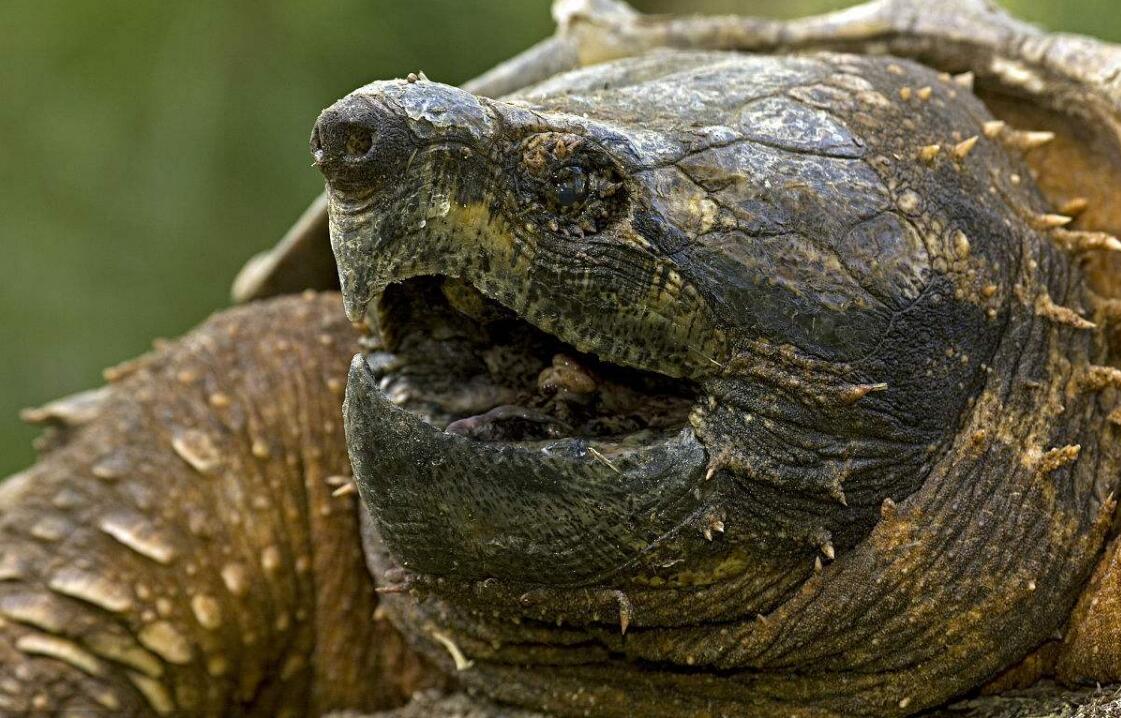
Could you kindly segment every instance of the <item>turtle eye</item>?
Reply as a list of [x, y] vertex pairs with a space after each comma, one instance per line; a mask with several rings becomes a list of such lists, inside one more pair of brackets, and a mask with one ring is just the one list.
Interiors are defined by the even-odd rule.
[[587, 178], [585, 173], [579, 166], [565, 166], [556, 171], [553, 177], [552, 198], [559, 209], [570, 209], [584, 203], [587, 195]]
[[511, 208], [522, 226], [565, 237], [584, 237], [598, 234], [622, 215], [627, 200], [620, 169], [607, 152], [579, 135], [557, 132], [544, 132], [532, 135], [521, 141], [520, 152], [510, 154], [510, 176], [514, 178]]

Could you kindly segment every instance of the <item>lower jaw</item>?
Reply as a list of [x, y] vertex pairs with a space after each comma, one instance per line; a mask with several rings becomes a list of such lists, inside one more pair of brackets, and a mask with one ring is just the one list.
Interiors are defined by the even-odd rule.
[[[533, 396], [537, 388], [475, 382], [482, 399], [454, 391], [471, 368], [488, 364], [471, 355], [472, 318], [454, 318], [453, 326], [427, 326], [446, 339], [405, 337], [390, 322], [388, 336], [398, 353], [375, 352], [352, 363], [345, 410], [348, 444], [362, 496], [388, 546], [403, 567], [413, 572], [472, 580], [494, 579], [544, 585], [587, 585], [621, 569], [685, 520], [698, 508], [693, 489], [703, 478], [707, 456], [686, 422], [692, 399], [686, 391], [667, 396], [642, 394], [641, 388], [662, 386], [659, 379], [600, 363], [596, 368], [608, 375], [621, 395], [600, 402], [609, 408], [631, 404], [635, 410], [624, 416], [574, 412], [563, 425], [556, 396]], [[528, 355], [562, 349], [557, 341], [526, 330]], [[451, 361], [417, 372], [407, 362], [419, 352], [429, 358], [441, 356]], [[433, 325], [431, 302], [426, 313], [414, 317], [416, 326]], [[630, 431], [610, 432], [622, 419], [631, 422]], [[505, 391], [502, 401], [497, 408], [487, 404]], [[639, 381], [639, 387], [619, 384], [620, 379]]]
[[658, 541], [695, 511], [692, 488], [702, 480], [708, 457], [690, 429], [633, 449], [574, 437], [548, 442], [481, 442], [445, 432], [388, 401], [377, 388], [364, 359], [357, 356], [351, 368], [344, 413], [349, 449], [361, 495], [392, 552], [404, 568], [420, 573], [480, 580], [493, 577], [514, 582], [549, 584], [586, 584], [623, 568], [648, 546]]

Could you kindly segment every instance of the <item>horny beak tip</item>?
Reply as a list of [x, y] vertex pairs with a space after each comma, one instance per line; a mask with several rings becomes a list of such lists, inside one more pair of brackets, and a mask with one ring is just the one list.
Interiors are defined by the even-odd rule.
[[362, 321], [365, 315], [366, 307], [366, 303], [356, 301], [347, 297], [344, 301], [344, 308], [345, 314], [348, 320], [353, 323], [358, 323]]
[[368, 396], [370, 392], [376, 388], [372, 371], [366, 361], [365, 356], [361, 353], [357, 353], [352, 359], [350, 365], [345, 400], [347, 404], [352, 404], [363, 397]]
[[348, 320], [353, 323], [361, 322], [365, 317], [368, 305], [371, 299], [371, 293], [370, 289], [361, 285], [354, 276], [353, 270], [349, 271], [344, 270], [344, 264], [340, 261], [340, 283], [342, 290], [344, 311]]

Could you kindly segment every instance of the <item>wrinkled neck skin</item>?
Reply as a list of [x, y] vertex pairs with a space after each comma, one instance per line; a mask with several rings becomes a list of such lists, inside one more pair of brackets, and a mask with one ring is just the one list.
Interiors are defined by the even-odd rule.
[[[423, 423], [381, 396], [360, 359], [352, 368], [346, 411], [349, 446], [370, 519], [365, 530], [367, 563], [387, 593], [388, 614], [417, 647], [471, 688], [503, 702], [559, 715], [908, 715], [975, 688], [1060, 629], [1103, 543], [1119, 472], [1104, 396], [1090, 366], [1110, 360], [1101, 332], [1063, 309], [1094, 318], [1077, 259], [1056, 248], [1036, 218], [1048, 212], [1021, 159], [981, 133], [991, 115], [973, 96], [920, 67], [899, 61], [837, 55], [773, 58], [689, 54], [643, 58], [561, 77], [512, 101], [485, 101], [434, 83], [374, 83], [340, 102], [321, 116], [312, 147], [329, 183], [333, 243], [353, 319], [390, 284], [424, 274], [458, 278], [544, 332], [606, 362], [656, 373], [695, 386], [696, 401], [681, 432], [601, 462], [559, 452], [547, 461], [524, 447], [484, 446]], [[535, 136], [545, 134], [552, 163], [556, 136], [582, 138], [583, 166], [620, 185], [598, 215], [550, 220], [548, 203], [535, 201]], [[971, 149], [924, 159], [921, 148], [980, 136]], [[357, 128], [377, 127], [371, 142], [340, 150]], [[928, 87], [933, 95], [916, 99], [901, 89]]]

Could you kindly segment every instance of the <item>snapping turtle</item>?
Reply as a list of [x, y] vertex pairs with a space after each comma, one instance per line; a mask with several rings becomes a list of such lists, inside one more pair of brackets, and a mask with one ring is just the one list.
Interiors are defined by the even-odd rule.
[[0, 487], [0, 708], [11, 713], [315, 715], [351, 709], [400, 716], [751, 716], [908, 715], [938, 707], [958, 716], [1109, 714], [1109, 694], [1078, 686], [1121, 681], [1121, 579], [1111, 539], [1121, 458], [1117, 445], [1117, 252], [1121, 51], [1088, 39], [1042, 34], [979, 2], [886, 2], [792, 23], [735, 18], [643, 18], [616, 2], [560, 2], [558, 35], [461, 90], [416, 77], [365, 86], [322, 112], [310, 144], [328, 190], [278, 248], [250, 263], [234, 290], [248, 305], [217, 316], [185, 338], [108, 372], [110, 387], [28, 413], [50, 428], [40, 463]]

